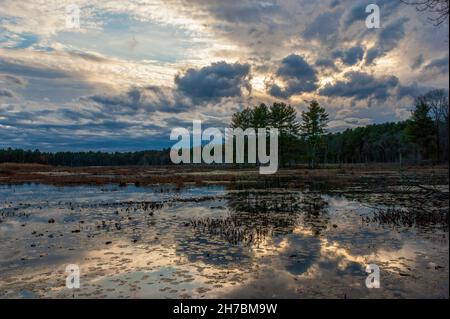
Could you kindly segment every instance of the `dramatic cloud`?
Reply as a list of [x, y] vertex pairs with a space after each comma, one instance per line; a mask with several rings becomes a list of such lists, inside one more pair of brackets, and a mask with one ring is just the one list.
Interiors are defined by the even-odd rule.
[[20, 76], [32, 77], [41, 78], [49, 78], [53, 79], [58, 78], [63, 78], [69, 76], [65, 72], [46, 67], [35, 66], [27, 65], [16, 63], [11, 62], [4, 59], [0, 58], [0, 72], [12, 74], [11, 76], [17, 79], [19, 75]]
[[209, 11], [217, 18], [220, 20], [224, 20], [228, 22], [235, 23], [253, 24], [262, 22], [264, 17], [270, 18], [270, 15], [277, 14], [279, 7], [275, 2], [267, 1], [263, 2], [259, 1], [235, 0], [227, 1], [198, 1], [206, 6]]
[[412, 99], [424, 94], [428, 91], [432, 89], [431, 87], [420, 86], [416, 83], [413, 83], [413, 84], [405, 86], [400, 84], [397, 88], [397, 97], [401, 99], [407, 97], [412, 98]]
[[338, 10], [338, 11], [325, 12], [318, 15], [304, 30], [303, 35], [306, 39], [314, 39], [319, 40], [323, 42], [329, 42], [334, 40], [337, 35], [336, 33], [339, 29], [339, 23], [342, 11]]
[[331, 97], [343, 97], [352, 98], [357, 100], [368, 99], [386, 100], [390, 95], [389, 91], [394, 88], [399, 84], [398, 78], [394, 76], [388, 76], [381, 78], [377, 78], [367, 73], [351, 71], [345, 74], [345, 81], [338, 81], [333, 84], [327, 84], [324, 88], [320, 90], [320, 94]]
[[154, 148], [160, 148], [167, 145], [167, 135], [171, 131], [162, 124], [165, 124], [160, 120], [152, 122], [147, 116], [129, 117], [121, 115], [119, 119], [114, 112], [106, 112], [100, 108], [90, 107], [81, 108], [74, 105], [69, 108], [62, 108], [54, 110], [29, 110], [24, 107], [0, 105], [0, 148], [11, 146], [11, 143], [18, 143], [24, 147], [34, 149], [38, 146], [42, 150], [84, 150], [93, 148], [107, 151], [116, 150], [121, 151]]
[[383, 56], [395, 48], [399, 45], [399, 41], [403, 39], [405, 35], [405, 25], [409, 19], [407, 18], [402, 18], [384, 27], [378, 37], [377, 42], [374, 47], [373, 47], [367, 52], [366, 61], [369, 64], [373, 62], [374, 60]]
[[426, 64], [423, 68], [426, 71], [436, 72], [440, 74], [447, 75], [448, 77], [449, 71], [449, 58], [450, 57], [446, 56], [441, 58], [435, 59]]
[[242, 89], [246, 89], [249, 93], [251, 91], [250, 78], [250, 66], [247, 64], [228, 64], [224, 62], [220, 62], [198, 69], [188, 69], [185, 74], [176, 76], [175, 81], [178, 90], [191, 98], [196, 103], [201, 103], [205, 101], [217, 101], [224, 97], [235, 97], [243, 95]]
[[275, 75], [285, 83], [285, 87], [283, 88], [278, 85], [273, 83], [268, 85], [268, 91], [273, 97], [287, 98], [293, 95], [302, 93], [315, 91], [317, 87], [317, 80], [316, 71], [306, 62], [304, 58], [298, 55], [293, 54], [288, 56], [281, 61], [281, 65]]
[[237, 63], [233, 64], [228, 64], [224, 62], [220, 62], [198, 69], [189, 69], [183, 74], [179, 74], [174, 77], [174, 87], [162, 87], [153, 85], [142, 87], [133, 87], [122, 94], [113, 95], [109, 94], [95, 95], [82, 98], [82, 102], [93, 102], [99, 105], [107, 112], [112, 112], [126, 114], [133, 114], [141, 112], [151, 113], [155, 111], [173, 113], [178, 112], [184, 112], [195, 108], [202, 104], [217, 103], [223, 98], [241, 98], [244, 88], [249, 93], [251, 92], [250, 77], [250, 66]]
[[[357, 22], [359, 27], [364, 28], [365, 26], [365, 21], [367, 16], [366, 9], [367, 5], [375, 3], [380, 7], [380, 11], [385, 19], [395, 12], [398, 6], [401, 5], [400, 1], [384, 0], [379, 0], [375, 2], [371, 0], [364, 0], [362, 1], [358, 1], [357, 4], [350, 8], [344, 19], [344, 27], [348, 28]], [[347, 3], [355, 3], [353, 1]]]
[[41, 101], [50, 99], [57, 103], [70, 101], [86, 94], [91, 94], [95, 88], [82, 73], [73, 73], [66, 71], [60, 70], [52, 66], [46, 66], [36, 61], [38, 63], [17, 62], [12, 59], [0, 59], [0, 85], [4, 86], [15, 91], [20, 96], [25, 100], [30, 101]]
[[315, 62], [315, 66], [319, 67], [330, 68], [335, 68], [335, 64], [333, 60], [325, 58], [320, 58]]
[[367, 29], [364, 23], [368, 14], [364, 10], [371, 0], [329, 0], [323, 1], [293, 0], [137, 0], [117, 1], [77, 0], [81, 13], [81, 29], [69, 29], [65, 25], [65, 7], [74, 1], [24, 0], [20, 1], [3, 1], [0, 7], [0, 139], [1, 147], [21, 147], [51, 150], [62, 149], [93, 149], [116, 150], [151, 148], [171, 145], [168, 132], [174, 126], [190, 126], [192, 119], [201, 119], [205, 125], [225, 126], [229, 122], [232, 114], [246, 106], [282, 100], [301, 110], [307, 100], [316, 99], [330, 112], [330, 129], [339, 130], [369, 123], [403, 120], [409, 116], [414, 97], [432, 88], [448, 86], [448, 27], [437, 28], [427, 22], [427, 15], [416, 12], [415, 8], [393, 0], [377, 0], [381, 15], [381, 29]]
[[168, 88], [164, 89], [160, 87], [152, 86], [143, 88], [133, 87], [125, 93], [120, 95], [94, 95], [86, 98], [82, 98], [82, 101], [87, 102], [91, 101], [100, 105], [105, 112], [114, 112], [118, 114], [135, 114], [141, 112], [152, 113], [150, 112], [160, 111], [173, 113], [174, 112], [183, 112], [194, 106], [190, 103], [186, 103], [180, 95]]
[[353, 65], [357, 63], [363, 59], [364, 55], [364, 49], [359, 46], [356, 46], [344, 51], [339, 50], [334, 52], [333, 55], [334, 58], [338, 58], [341, 59], [344, 64], [349, 65]]
[[419, 54], [414, 60], [411, 66], [412, 69], [414, 70], [419, 68], [423, 65], [424, 61], [424, 57], [423, 54]]

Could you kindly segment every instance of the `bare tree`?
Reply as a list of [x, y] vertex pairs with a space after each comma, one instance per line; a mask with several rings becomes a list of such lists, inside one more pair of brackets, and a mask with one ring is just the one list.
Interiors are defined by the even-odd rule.
[[400, 0], [400, 1], [409, 5], [415, 6], [418, 12], [428, 12], [432, 15], [428, 18], [436, 27], [448, 21], [449, 13], [449, 0]]

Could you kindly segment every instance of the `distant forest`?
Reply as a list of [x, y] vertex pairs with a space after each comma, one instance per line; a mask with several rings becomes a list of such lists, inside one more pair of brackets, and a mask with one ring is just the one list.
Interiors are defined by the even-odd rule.
[[0, 163], [10, 162], [17, 163], [29, 163], [53, 165], [66, 166], [114, 166], [137, 165], [166, 165], [171, 164], [169, 153], [170, 149], [130, 152], [95, 152], [91, 151], [87, 152], [41, 152], [38, 150], [31, 150], [13, 149], [9, 148], [0, 150]]
[[[315, 167], [325, 164], [374, 163], [448, 163], [449, 141], [448, 100], [447, 92], [443, 90], [434, 90], [416, 99], [415, 107], [410, 118], [404, 122], [376, 124], [350, 129], [336, 133], [327, 133], [328, 114], [316, 101], [312, 101], [306, 111], [301, 114], [301, 122], [297, 122], [297, 114], [293, 108], [283, 103], [275, 103], [269, 107], [264, 104], [235, 113], [230, 126], [234, 128], [258, 128], [277, 127], [280, 133], [279, 140], [279, 161], [282, 166], [305, 164]], [[112, 166], [135, 165], [172, 165], [169, 153], [171, 149], [130, 152], [44, 152], [9, 148], [0, 150], [0, 163], [32, 163], [65, 166]]]
[[[324, 148], [319, 151], [318, 158], [318, 163], [362, 163], [385, 162], [399, 162], [402, 155], [404, 162], [418, 162], [420, 158], [418, 147], [407, 141], [405, 130], [408, 122], [376, 124], [347, 130], [337, 133], [332, 133], [325, 135]], [[103, 152], [44, 152], [9, 148], [0, 150], [0, 163], [10, 162], [19, 163], [34, 163], [67, 166], [111, 166], [134, 165], [170, 165], [169, 149], [158, 151], [118, 152], [111, 153]], [[306, 152], [302, 152], [304, 142], [299, 141], [297, 148], [290, 151], [298, 154], [298, 160], [292, 160], [290, 164], [308, 163]]]

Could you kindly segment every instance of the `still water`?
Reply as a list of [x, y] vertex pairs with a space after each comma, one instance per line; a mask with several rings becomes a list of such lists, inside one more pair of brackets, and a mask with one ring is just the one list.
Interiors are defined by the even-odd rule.
[[[356, 196], [351, 192], [329, 192], [282, 188], [237, 190], [232, 187], [210, 186], [177, 188], [170, 186], [147, 187], [87, 186], [58, 187], [39, 184], [0, 185], [0, 298], [325, 298], [449, 298], [448, 264], [449, 252], [448, 223], [438, 222], [420, 224], [374, 217], [379, 210], [386, 208], [386, 195], [374, 194]], [[366, 264], [377, 264], [381, 269], [380, 289], [367, 289], [366, 284]], [[74, 263], [80, 268], [80, 289], [67, 289], [65, 267]], [[389, 205], [401, 211], [402, 202]]]

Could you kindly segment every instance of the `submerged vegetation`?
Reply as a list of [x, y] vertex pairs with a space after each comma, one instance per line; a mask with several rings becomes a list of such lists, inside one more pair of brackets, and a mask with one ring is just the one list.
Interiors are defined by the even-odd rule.
[[[75, 293], [76, 298], [132, 297], [137, 298], [253, 297], [267, 298], [280, 297], [332, 298], [387, 297], [448, 297], [448, 182], [447, 169], [419, 168], [402, 172], [385, 168], [357, 174], [349, 168], [336, 171], [336, 175], [324, 177], [334, 170], [294, 170], [277, 172], [283, 176], [260, 177], [257, 171], [235, 177], [233, 182], [219, 186], [211, 180], [203, 186], [185, 183], [181, 188], [176, 185], [138, 186], [134, 184], [58, 187], [41, 184], [0, 185], [0, 237], [1, 269], [0, 289], [4, 298], [29, 297], [50, 297], [73, 298], [74, 292], [63, 287], [66, 263], [77, 263], [83, 270], [83, 289]], [[382, 267], [384, 289], [374, 292], [364, 288], [365, 266], [370, 261]], [[198, 175], [206, 181], [214, 175], [212, 171], [187, 171], [185, 176]], [[319, 178], [329, 182], [319, 185], [313, 181]]]

